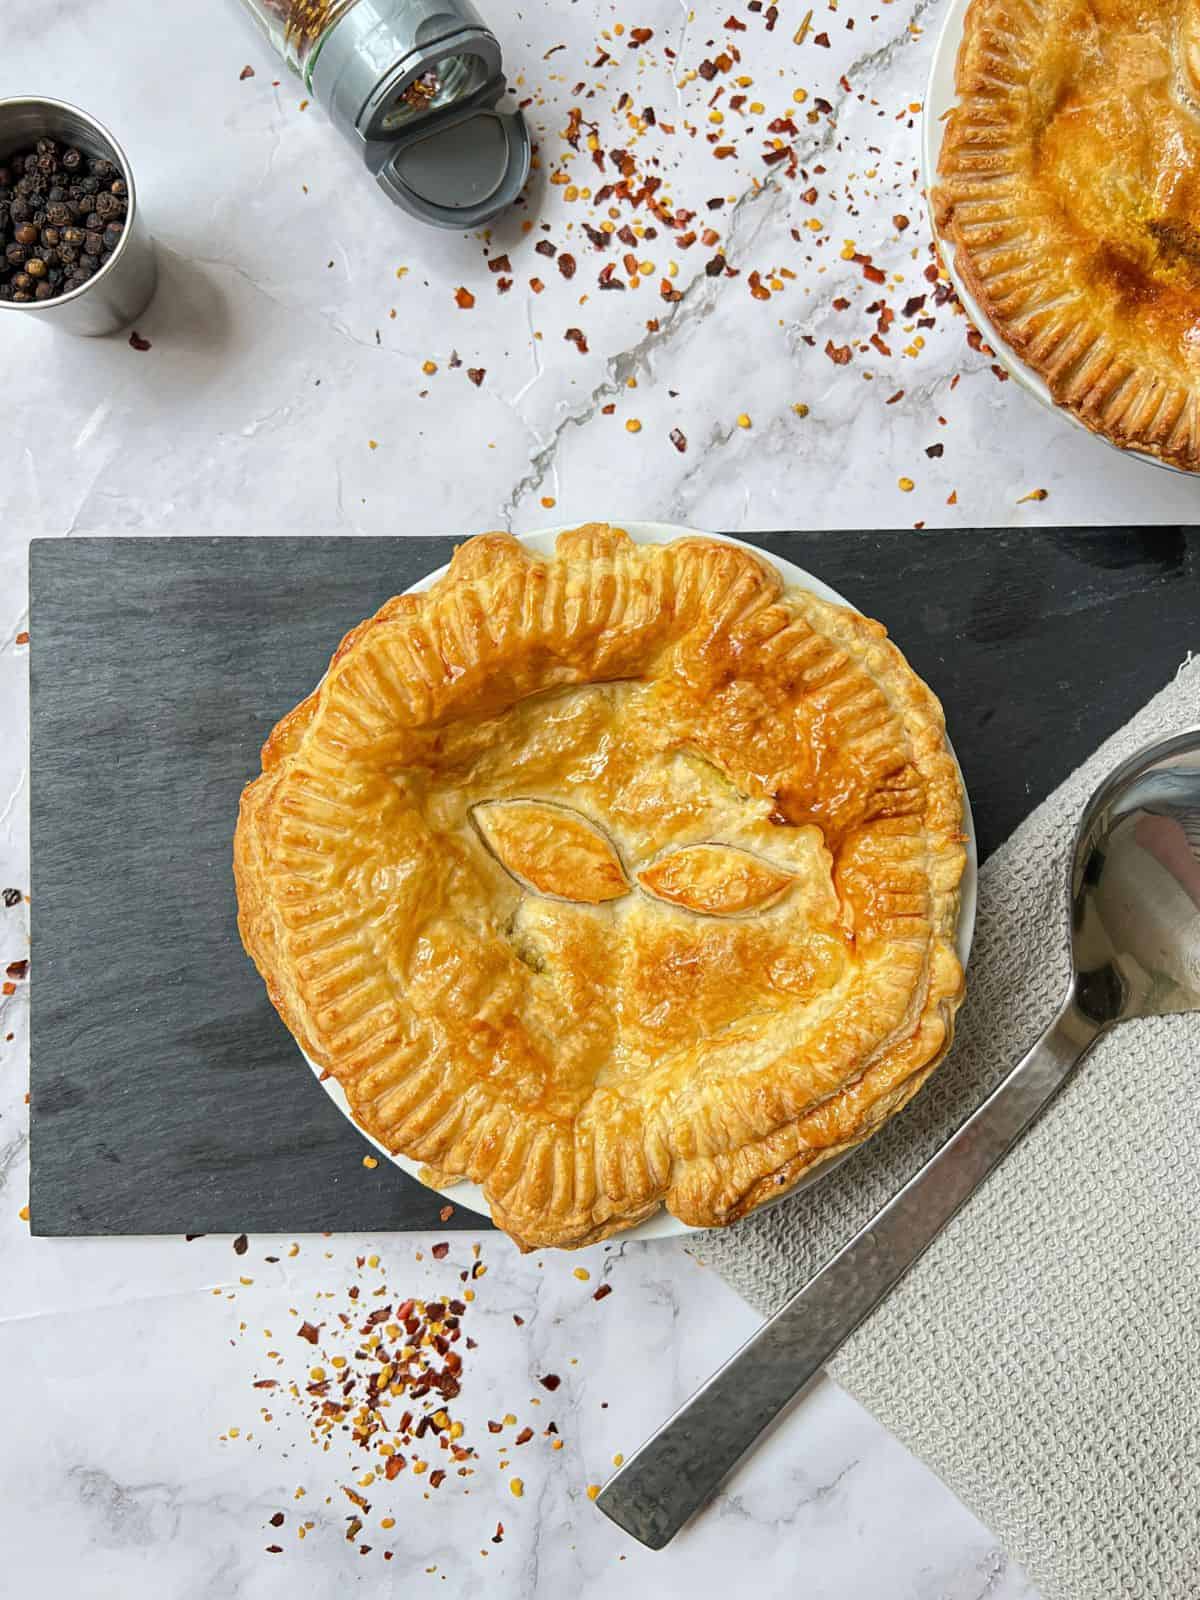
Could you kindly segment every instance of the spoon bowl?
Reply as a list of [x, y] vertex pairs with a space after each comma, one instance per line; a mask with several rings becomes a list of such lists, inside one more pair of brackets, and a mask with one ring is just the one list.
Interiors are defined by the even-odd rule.
[[1071, 922], [1075, 993], [1080, 1008], [1088, 1018], [1104, 1026], [1132, 1017], [1200, 1010], [1200, 729], [1194, 729], [1142, 751], [1116, 769], [1088, 803], [1077, 836], [1071, 879]]

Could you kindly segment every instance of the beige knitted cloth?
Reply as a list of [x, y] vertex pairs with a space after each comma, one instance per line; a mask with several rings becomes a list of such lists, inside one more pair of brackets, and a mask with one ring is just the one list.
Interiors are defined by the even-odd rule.
[[[855, 1394], [996, 1533], [1049, 1600], [1199, 1600], [1200, 1588], [1200, 1021], [1199, 1015], [1126, 1023], [1099, 1042], [1063, 1093], [830, 1367], [834, 1377]], [[1030, 1045], [1053, 1014], [1068, 979], [1064, 876], [1077, 819], [1091, 790], [1118, 761], [1156, 737], [1200, 724], [1200, 664], [1198, 659], [1041, 805], [981, 869], [979, 919], [958, 1038], [951, 1055], [909, 1109], [815, 1188], [726, 1232], [706, 1235], [695, 1250], [764, 1314], [797, 1287], [899, 1187]]]

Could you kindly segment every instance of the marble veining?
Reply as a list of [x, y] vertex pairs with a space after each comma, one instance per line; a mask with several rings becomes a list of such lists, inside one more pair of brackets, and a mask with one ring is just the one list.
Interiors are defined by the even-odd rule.
[[[934, 0], [813, 7], [783, 0], [775, 32], [748, 11], [667, 0], [490, 8], [540, 151], [529, 203], [479, 238], [424, 230], [389, 209], [230, 0], [186, 18], [148, 0], [107, 8], [13, 0], [7, 9], [3, 93], [43, 90], [79, 101], [111, 124], [133, 159], [146, 216], [161, 245], [162, 291], [138, 327], [152, 348], [55, 338], [29, 318], [0, 314], [9, 373], [0, 489], [0, 885], [29, 894], [25, 550], [29, 536], [99, 533], [453, 533], [623, 515], [729, 529], [861, 526], [1189, 520], [1192, 485], [1120, 458], [1000, 381], [949, 305], [923, 330], [902, 304], [930, 290], [927, 229], [916, 181], [920, 101], [941, 6]], [[848, 1397], [822, 1381], [736, 1473], [712, 1508], [662, 1556], [640, 1550], [595, 1512], [585, 1493], [754, 1327], [752, 1312], [676, 1243], [616, 1243], [568, 1257], [521, 1258], [503, 1239], [485, 1237], [462, 1412], [481, 1451], [475, 1475], [426, 1492], [410, 1474], [374, 1494], [361, 1557], [345, 1537], [345, 1452], [316, 1453], [298, 1416], [280, 1405], [265, 1425], [254, 1388], [272, 1328], [295, 1363], [292, 1314], [354, 1277], [358, 1256], [381, 1255], [393, 1285], [430, 1297], [452, 1293], [472, 1239], [458, 1234], [439, 1263], [430, 1237], [253, 1239], [240, 1257], [229, 1239], [31, 1240], [25, 1221], [28, 981], [0, 997], [0, 1351], [10, 1374], [0, 1501], [7, 1593], [67, 1591], [83, 1600], [376, 1593], [616, 1597], [638, 1588], [667, 1595], [804, 1592], [815, 1600], [1034, 1600], [994, 1539]], [[595, 252], [582, 228], [598, 210], [565, 197], [589, 166], [562, 138], [573, 104], [597, 122], [602, 151], [630, 139], [620, 93], [695, 132], [661, 146], [673, 204], [697, 208], [736, 277], [707, 270], [716, 246], [637, 240], [652, 267], [638, 291], [600, 292], [596, 274], [623, 252]], [[710, 81], [686, 73], [733, 40], [770, 117], [796, 110], [795, 159], [810, 181], [761, 162], [762, 134], [714, 162]], [[560, 1427], [559, 1452], [538, 1433], [502, 1470], [485, 1421], [509, 1411]], [[28, 955], [28, 904], [0, 908], [0, 966]], [[543, 237], [578, 260], [573, 279], [533, 245]], [[880, 298], [896, 309], [893, 330], [873, 347]], [[646, 49], [629, 49], [632, 27], [654, 30]], [[592, 100], [599, 50], [613, 57]], [[552, 1397], [537, 1382], [548, 1370], [564, 1378]], [[762, 301], [748, 287], [755, 270], [771, 288]]]

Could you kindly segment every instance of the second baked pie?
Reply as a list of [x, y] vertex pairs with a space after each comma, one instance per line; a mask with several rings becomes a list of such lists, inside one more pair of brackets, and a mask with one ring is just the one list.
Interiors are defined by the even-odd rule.
[[234, 847], [241, 932], [280, 1013], [308, 1055], [340, 1079], [358, 1123], [389, 1148], [424, 1162], [442, 1183], [465, 1177], [482, 1184], [496, 1220], [524, 1247], [585, 1244], [632, 1225], [664, 1206], [692, 1225], [721, 1226], [787, 1189], [815, 1164], [863, 1140], [910, 1098], [946, 1050], [963, 985], [954, 942], [963, 849], [962, 796], [938, 704], [875, 623], [783, 584], [773, 568], [744, 549], [705, 539], [638, 547], [621, 531], [595, 524], [560, 536], [554, 557], [541, 559], [504, 534], [469, 540], [429, 592], [395, 599], [345, 638], [319, 688], [278, 725], [263, 750], [263, 773], [244, 792]]
[[933, 199], [938, 229], [955, 247], [955, 267], [1001, 337], [1045, 380], [1055, 400], [1110, 440], [1190, 470], [1200, 470], [1200, 0], [974, 0], [967, 10], [957, 72], [958, 104], [947, 124]]

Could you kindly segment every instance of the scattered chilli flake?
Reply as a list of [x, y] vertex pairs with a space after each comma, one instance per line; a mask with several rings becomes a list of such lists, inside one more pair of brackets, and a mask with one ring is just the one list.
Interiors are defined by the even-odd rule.
[[459, 309], [465, 310], [473, 308], [475, 304], [475, 295], [464, 286], [459, 286], [455, 291], [454, 298]]
[[[265, 1353], [257, 1358], [270, 1364], [272, 1376], [253, 1375], [252, 1383], [260, 1424], [228, 1426], [219, 1438], [230, 1447], [246, 1441], [261, 1449], [264, 1427], [282, 1426], [281, 1412], [303, 1424], [316, 1461], [335, 1471], [324, 1504], [346, 1503], [340, 1533], [363, 1557], [372, 1554], [371, 1528], [389, 1536], [396, 1527], [397, 1479], [412, 1477], [426, 1500], [453, 1480], [469, 1480], [488, 1468], [487, 1453], [468, 1440], [463, 1422], [453, 1414], [465, 1378], [463, 1353], [477, 1348], [462, 1326], [474, 1293], [466, 1289], [436, 1299], [397, 1295], [389, 1289], [384, 1261], [375, 1253], [352, 1258], [357, 1278], [340, 1289], [315, 1293], [321, 1320], [311, 1321], [292, 1306], [297, 1336], [313, 1347], [298, 1363], [264, 1327]], [[489, 1434], [500, 1435], [492, 1465], [502, 1473], [510, 1496], [523, 1498], [526, 1479], [506, 1476], [515, 1448], [527, 1450], [527, 1464], [537, 1469], [539, 1432], [511, 1411], [486, 1425]], [[542, 1449], [562, 1446], [554, 1421], [539, 1431]], [[314, 1518], [296, 1522], [296, 1540], [325, 1531]], [[290, 1519], [281, 1507], [266, 1517], [271, 1529], [282, 1529]], [[481, 1278], [487, 1270], [476, 1244], [469, 1276]], [[244, 1318], [238, 1324], [239, 1339], [254, 1339], [257, 1332]], [[249, 1248], [248, 1237], [240, 1234], [233, 1244], [239, 1256]], [[550, 1373], [540, 1380], [549, 1391], [558, 1387], [559, 1377]], [[297, 1502], [313, 1491], [302, 1484], [293, 1491]], [[442, 1260], [449, 1244], [439, 1244], [430, 1253]], [[503, 1541], [503, 1525], [497, 1523], [492, 1542]], [[393, 1559], [395, 1549], [378, 1547], [383, 1559]]]

